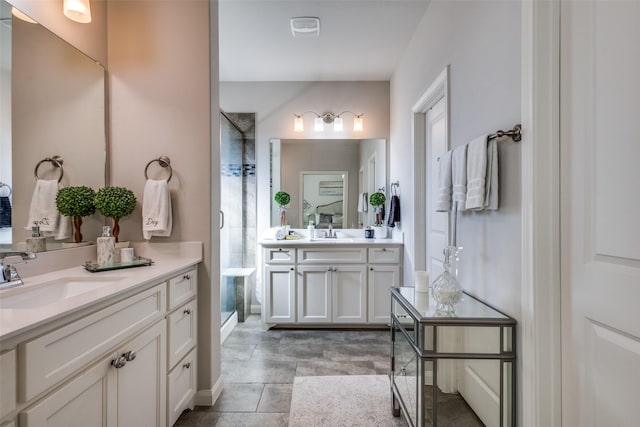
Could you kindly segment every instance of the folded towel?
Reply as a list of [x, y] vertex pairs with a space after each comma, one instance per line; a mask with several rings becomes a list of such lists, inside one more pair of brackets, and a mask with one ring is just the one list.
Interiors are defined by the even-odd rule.
[[452, 152], [449, 151], [439, 158], [439, 164], [438, 179], [435, 206], [435, 210], [438, 212], [446, 212], [451, 210], [452, 200], [451, 201], [452, 193]]
[[465, 211], [465, 206], [467, 191], [467, 145], [463, 145], [453, 150], [452, 157], [452, 200], [458, 211]]
[[4, 228], [11, 227], [11, 219], [12, 211], [11, 202], [9, 196], [0, 196], [0, 228]]
[[281, 240], [285, 239], [286, 235], [284, 228], [280, 227], [273, 227], [266, 229], [263, 233], [263, 239], [270, 240]]
[[487, 170], [487, 135], [483, 135], [474, 139], [468, 144], [467, 155], [467, 186], [466, 209], [484, 210]]
[[368, 210], [368, 192], [364, 192], [359, 194], [357, 211], [360, 212], [367, 212]]
[[57, 180], [47, 180], [37, 179], [32, 198], [29, 211], [29, 217], [25, 229], [31, 230], [35, 223], [39, 226], [41, 235], [45, 237], [53, 237], [57, 240], [65, 239], [71, 236], [71, 223], [70, 218], [62, 215], [58, 212], [56, 204], [56, 198], [58, 190], [61, 186]]
[[488, 142], [487, 155], [487, 172], [485, 184], [485, 196], [484, 207], [485, 209], [496, 210], [498, 209], [498, 159], [497, 140], [493, 139]]
[[390, 227], [395, 227], [395, 223], [400, 222], [400, 203], [398, 195], [393, 195], [391, 199], [388, 220], [387, 225]]
[[144, 188], [142, 206], [142, 230], [144, 239], [149, 240], [153, 236], [157, 236], [166, 237], [171, 235], [172, 229], [172, 211], [170, 194], [167, 180], [157, 180], [147, 179]]

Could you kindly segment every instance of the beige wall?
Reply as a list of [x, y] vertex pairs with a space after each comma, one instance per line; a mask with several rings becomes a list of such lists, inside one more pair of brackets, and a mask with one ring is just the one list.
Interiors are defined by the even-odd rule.
[[[213, 107], [216, 116], [212, 122], [212, 105], [217, 106], [217, 43], [210, 44], [210, 25], [213, 40], [217, 39], [217, 3], [204, 0], [182, 1], [119, 1], [108, 2], [108, 53], [110, 98], [111, 184], [131, 188], [139, 200], [135, 213], [121, 221], [121, 240], [142, 240], [140, 204], [145, 183], [144, 168], [149, 161], [163, 155], [170, 157], [173, 171], [170, 187], [173, 210], [173, 231], [170, 238], [151, 238], [157, 242], [198, 240], [204, 242], [204, 262], [199, 269], [199, 389], [211, 389], [220, 377], [220, 339], [219, 268], [217, 252], [218, 230], [211, 227], [213, 211], [216, 225], [219, 200], [219, 138], [217, 108]], [[157, 167], [149, 169], [151, 177], [161, 177], [166, 172]], [[210, 22], [210, 11], [214, 17]]]

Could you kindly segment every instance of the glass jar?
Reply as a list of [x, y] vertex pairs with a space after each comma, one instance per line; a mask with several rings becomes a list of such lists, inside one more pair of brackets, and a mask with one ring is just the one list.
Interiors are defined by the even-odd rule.
[[440, 315], [455, 315], [455, 305], [462, 299], [462, 289], [457, 279], [458, 273], [458, 257], [459, 251], [463, 248], [454, 246], [448, 246], [443, 250], [444, 256], [444, 272], [433, 281], [432, 288], [432, 294], [437, 303], [436, 308], [436, 313]]

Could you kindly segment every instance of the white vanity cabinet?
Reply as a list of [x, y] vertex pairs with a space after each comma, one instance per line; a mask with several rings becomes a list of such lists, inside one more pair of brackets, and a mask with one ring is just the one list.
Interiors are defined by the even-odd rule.
[[275, 247], [263, 245], [264, 267], [263, 319], [266, 324], [344, 325], [363, 324], [388, 324], [390, 319], [390, 287], [400, 285], [401, 246], [397, 244], [379, 245], [335, 244], [318, 244], [308, 243], [295, 246], [291, 244]]

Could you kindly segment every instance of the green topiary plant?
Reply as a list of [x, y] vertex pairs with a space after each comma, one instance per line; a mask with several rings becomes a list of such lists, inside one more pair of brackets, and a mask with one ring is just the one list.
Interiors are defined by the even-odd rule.
[[74, 237], [75, 243], [80, 243], [83, 237], [81, 233], [82, 217], [89, 216], [95, 213], [96, 209], [94, 201], [96, 193], [93, 189], [85, 186], [77, 186], [73, 187], [66, 187], [59, 190], [56, 196], [56, 205], [59, 212], [63, 215], [73, 217], [74, 231]]
[[280, 208], [280, 226], [285, 226], [287, 221], [286, 220], [286, 214], [287, 206], [290, 202], [291, 198], [289, 194], [283, 191], [279, 191], [275, 194], [274, 199]]
[[108, 186], [98, 190], [95, 197], [95, 204], [96, 208], [103, 216], [112, 218], [113, 222], [112, 233], [118, 243], [119, 227], [119, 220], [124, 217], [129, 215], [134, 211], [136, 204], [136, 197], [132, 191], [124, 187]]
[[382, 214], [384, 207], [383, 207], [386, 201], [386, 198], [384, 194], [380, 192], [375, 192], [370, 195], [369, 202], [371, 205], [375, 207], [376, 219], [375, 225], [380, 227], [383, 223]]

